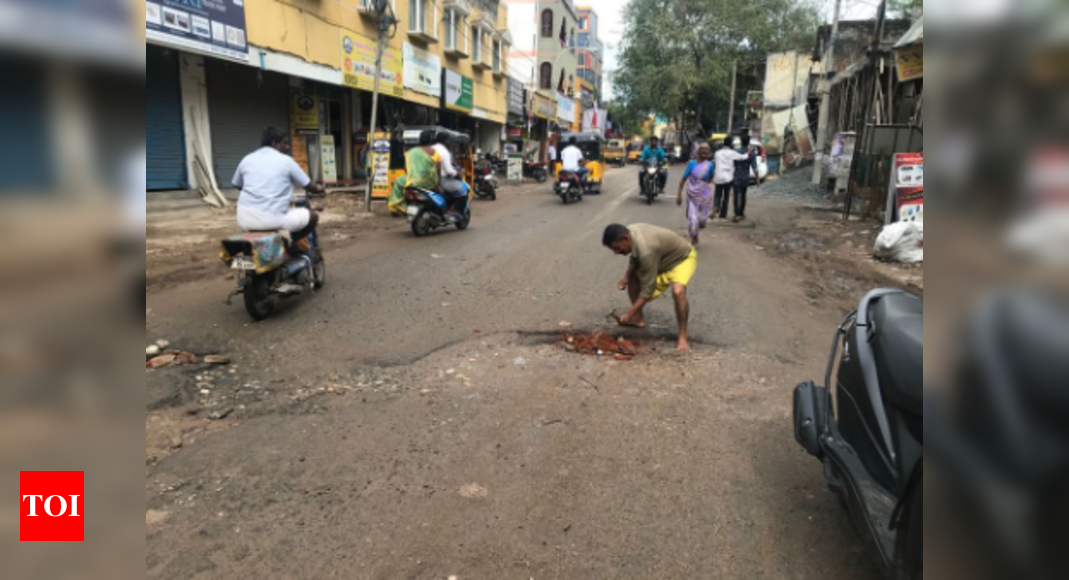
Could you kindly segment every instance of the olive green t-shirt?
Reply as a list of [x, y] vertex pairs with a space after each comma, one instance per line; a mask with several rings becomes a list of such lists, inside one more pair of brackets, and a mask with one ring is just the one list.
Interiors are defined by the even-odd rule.
[[641, 288], [641, 297], [650, 300], [655, 292], [657, 277], [671, 271], [688, 258], [693, 248], [689, 242], [671, 230], [647, 224], [635, 224], [628, 227], [632, 240], [632, 248], [631, 259], [636, 266]]

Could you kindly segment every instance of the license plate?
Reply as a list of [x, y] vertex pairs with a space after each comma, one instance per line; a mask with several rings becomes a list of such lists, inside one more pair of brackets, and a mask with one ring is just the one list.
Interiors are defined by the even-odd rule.
[[406, 208], [406, 213], [409, 217], [413, 218], [417, 216], [419, 212], [419, 208], [414, 206], [410, 206]]
[[235, 270], [239, 270], [248, 271], [255, 270], [255, 262], [251, 257], [239, 256], [233, 259], [231, 267]]

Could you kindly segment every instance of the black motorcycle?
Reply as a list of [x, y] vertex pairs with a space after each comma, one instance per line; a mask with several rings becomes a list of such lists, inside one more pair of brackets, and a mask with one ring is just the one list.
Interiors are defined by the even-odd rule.
[[[844, 501], [853, 521], [877, 557], [878, 564], [887, 580], [918, 580], [922, 578], [923, 552], [922, 468], [924, 419], [923, 386], [923, 300], [901, 290], [879, 289], [866, 295], [855, 312], [849, 313], [835, 333], [823, 387], [807, 381], [794, 388], [794, 435], [800, 446], [822, 462], [828, 487]], [[834, 375], [835, 404], [831, 396]]]
[[446, 214], [450, 204], [443, 194], [436, 191], [413, 187], [405, 189], [405, 198], [407, 205], [406, 214], [411, 226], [413, 234], [418, 237], [426, 236], [434, 230], [444, 227], [453, 226], [462, 231], [468, 228], [471, 218], [471, 194], [456, 202], [460, 219], [452, 219]]
[[[296, 297], [308, 290], [319, 290], [326, 284], [326, 267], [317, 232], [309, 234], [306, 247], [298, 248], [279, 232], [249, 232], [223, 240], [221, 259], [232, 269], [238, 272], [237, 280], [238, 286], [227, 299], [227, 305], [235, 295], [242, 294], [247, 312], [255, 321], [262, 321], [271, 316], [280, 300]], [[311, 209], [309, 196], [295, 200], [296, 207]], [[315, 211], [322, 211], [322, 207], [316, 207]]]
[[497, 200], [497, 190], [499, 186], [495, 177], [492, 171], [488, 166], [481, 168], [477, 168], [474, 173], [474, 193], [478, 198], [493, 201]]
[[562, 169], [558, 173], [558, 179], [555, 185], [555, 192], [562, 200], [564, 204], [581, 201], [588, 186], [580, 177], [579, 173]]
[[643, 163], [640, 182], [641, 186], [641, 195], [646, 198], [648, 204], [651, 205], [658, 195], [664, 192], [659, 184], [660, 182], [659, 178], [664, 169], [664, 163], [659, 161], [647, 161]]

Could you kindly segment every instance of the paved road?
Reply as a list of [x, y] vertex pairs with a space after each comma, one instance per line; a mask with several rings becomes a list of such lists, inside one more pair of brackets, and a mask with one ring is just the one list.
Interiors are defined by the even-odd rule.
[[[684, 360], [667, 354], [674, 318], [670, 301], [656, 303], [648, 314], [653, 331], [635, 334], [648, 352], [630, 363], [566, 354], [548, 339], [564, 322], [581, 331], [605, 326], [609, 310], [626, 308], [626, 297], [613, 288], [627, 264], [600, 246], [601, 231], [609, 223], [647, 222], [684, 230], [683, 212], [670, 196], [649, 207], [638, 197], [634, 169], [611, 170], [603, 194], [566, 207], [543, 186], [510, 190], [495, 203], [478, 203], [472, 229], [416, 239], [403, 227], [366, 236], [329, 254], [329, 289], [294, 304], [266, 323], [250, 324], [241, 307], [221, 304], [232, 283], [218, 276], [149, 295], [147, 333], [200, 352], [223, 351], [235, 357], [235, 373], [191, 369], [149, 374], [149, 392], [201, 380], [214, 381], [212, 397], [249, 404], [222, 422], [200, 423], [182, 409], [154, 411], [148, 419], [148, 447], [169, 426], [174, 450], [150, 458], [146, 482], [149, 578], [623, 578], [877, 578], [838, 501], [823, 489], [819, 466], [796, 447], [790, 429], [790, 390], [800, 379], [821, 375], [828, 339], [841, 313], [806, 298], [803, 269], [756, 249], [748, 230], [712, 226], [699, 245], [699, 269], [690, 291], [696, 354]], [[751, 204], [758, 227], [783, 227], [793, 210], [772, 200]]]

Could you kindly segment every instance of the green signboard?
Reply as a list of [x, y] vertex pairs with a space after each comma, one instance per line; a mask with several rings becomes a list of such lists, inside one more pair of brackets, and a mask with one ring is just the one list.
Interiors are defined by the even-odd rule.
[[463, 76], [449, 69], [444, 69], [443, 74], [444, 78], [443, 103], [445, 108], [466, 113], [471, 113], [474, 108], [474, 86], [473, 79]]

